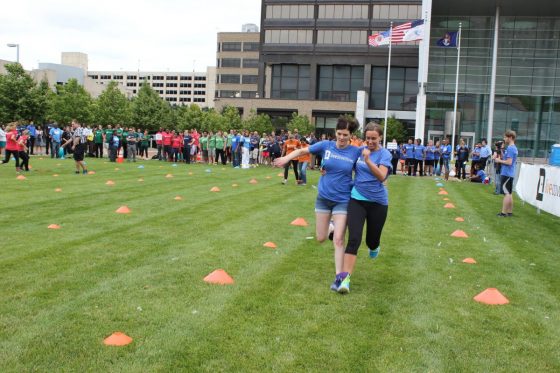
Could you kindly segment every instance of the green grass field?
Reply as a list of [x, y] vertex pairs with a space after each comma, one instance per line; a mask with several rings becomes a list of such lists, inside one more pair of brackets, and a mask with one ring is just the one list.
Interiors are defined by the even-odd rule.
[[[331, 242], [321, 244], [305, 238], [314, 235], [314, 202], [318, 173], [309, 171], [308, 186], [280, 185], [279, 169], [234, 170], [230, 166], [178, 165], [149, 161], [133, 164], [111, 164], [96, 160], [87, 160], [94, 175], [73, 175], [73, 161], [32, 158], [27, 180], [17, 180], [13, 164], [0, 166], [1, 193], [0, 236], [0, 372], [54, 371], [129, 372], [215, 371], [238, 372], [273, 371], [406, 372], [560, 372], [560, 254], [560, 219], [546, 214], [538, 215], [533, 207], [516, 202], [513, 218], [497, 218], [502, 198], [492, 194], [493, 187], [451, 182], [445, 186], [450, 195], [440, 196], [433, 178], [390, 177], [389, 182], [390, 206], [379, 258], [371, 262], [363, 245], [360, 251], [350, 294], [343, 296], [328, 290], [334, 274]], [[491, 306], [475, 302], [472, 298], [490, 286], [497, 288], [511, 301], [509, 305]], [[235, 284], [227, 286], [206, 284], [202, 278], [221, 267], [235, 279]], [[103, 339], [119, 330], [135, 339], [125, 347], [104, 346]], [[292, 227], [289, 222], [302, 216], [310, 223], [308, 227]], [[449, 236], [456, 228], [466, 231], [468, 240]], [[125, 216], [114, 211], [124, 204], [133, 211]], [[462, 264], [464, 257], [476, 258], [478, 265]], [[267, 240], [278, 244], [276, 251], [262, 246]], [[444, 210], [445, 196], [458, 207]], [[46, 229], [51, 224], [61, 225], [59, 230]], [[465, 222], [454, 222], [456, 216], [465, 217]], [[216, 185], [222, 192], [209, 192]], [[259, 184], [248, 183], [254, 176]]]

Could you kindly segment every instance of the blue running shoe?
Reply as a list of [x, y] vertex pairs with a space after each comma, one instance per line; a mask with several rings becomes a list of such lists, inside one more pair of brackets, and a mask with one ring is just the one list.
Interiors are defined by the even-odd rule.
[[347, 274], [343, 279], [340, 284], [337, 291], [341, 294], [346, 294], [350, 292], [350, 274]]
[[369, 249], [369, 257], [372, 259], [376, 259], [379, 254], [380, 250], [380, 246], [378, 246], [375, 250]]
[[337, 275], [334, 280], [330, 287], [331, 290], [337, 292], [340, 285], [342, 281], [342, 280], [339, 275]]

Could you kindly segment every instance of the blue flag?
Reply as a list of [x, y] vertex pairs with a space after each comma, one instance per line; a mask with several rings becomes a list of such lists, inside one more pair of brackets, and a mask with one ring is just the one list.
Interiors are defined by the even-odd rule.
[[455, 32], [447, 32], [442, 38], [437, 41], [437, 45], [443, 47], [457, 47], [458, 45], [458, 31], [453, 31]]

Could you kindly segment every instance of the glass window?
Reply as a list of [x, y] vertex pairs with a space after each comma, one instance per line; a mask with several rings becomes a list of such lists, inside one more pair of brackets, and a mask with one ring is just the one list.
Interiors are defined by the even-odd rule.
[[241, 51], [241, 42], [223, 42], [222, 45], [222, 51]]
[[257, 68], [258, 66], [259, 60], [257, 59], [244, 58], [243, 61], [243, 68]]
[[309, 65], [278, 64], [272, 66], [272, 83], [271, 92], [272, 98], [301, 99], [309, 99], [309, 88], [310, 84], [309, 79], [309, 73], [310, 69]]
[[240, 82], [240, 76], [236, 74], [221, 74], [220, 78], [220, 82], [222, 83], [239, 84]]
[[221, 61], [221, 67], [228, 67], [239, 68], [241, 65], [241, 59], [239, 58], [223, 58]]
[[243, 50], [246, 51], [258, 51], [259, 49], [259, 43], [257, 42], [244, 42], [243, 45]]
[[319, 74], [318, 99], [322, 100], [341, 101], [352, 101], [356, 100], [357, 94], [356, 92], [363, 87], [363, 66], [337, 65], [321, 65], [319, 68]]
[[257, 84], [257, 80], [258, 76], [254, 75], [243, 75], [242, 78], [242, 84]]

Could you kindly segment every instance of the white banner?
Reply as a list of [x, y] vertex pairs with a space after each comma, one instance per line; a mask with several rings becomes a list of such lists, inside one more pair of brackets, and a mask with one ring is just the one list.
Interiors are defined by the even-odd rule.
[[552, 214], [560, 217], [560, 167], [544, 165], [533, 165], [522, 163], [521, 166], [518, 180], [515, 189], [520, 198], [525, 201], [536, 207]]

